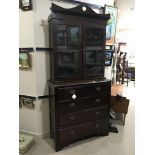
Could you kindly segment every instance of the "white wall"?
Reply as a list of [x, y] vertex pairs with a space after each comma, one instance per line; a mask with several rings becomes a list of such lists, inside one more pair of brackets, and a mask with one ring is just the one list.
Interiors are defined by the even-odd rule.
[[119, 9], [118, 23], [118, 27], [117, 40], [120, 42], [126, 42], [127, 44], [125, 48], [124, 47], [124, 51], [128, 53], [127, 56], [129, 65], [131, 63], [133, 66], [135, 63], [135, 45], [136, 39], [135, 34], [134, 30], [135, 32], [135, 0], [125, 0], [127, 1], [121, 0], [117, 0], [116, 3], [116, 5]]
[[33, 24], [34, 16], [34, 12], [32, 11], [25, 12], [20, 9], [19, 12], [19, 43], [20, 47], [33, 47], [34, 45], [34, 28]]
[[130, 29], [134, 27], [134, 19], [135, 15], [134, 17], [135, 0], [116, 0], [116, 6], [118, 7], [119, 11], [118, 21], [118, 25], [119, 29]]
[[[20, 41], [19, 42], [19, 46], [20, 48], [29, 47], [33, 47], [34, 49], [37, 47], [49, 47], [49, 42], [48, 37], [49, 39], [48, 30], [48, 16], [50, 15], [51, 11], [50, 9], [51, 5], [51, 1], [47, 0], [33, 0], [33, 10], [24, 12], [20, 10], [19, 13], [19, 36]], [[23, 95], [27, 95], [36, 97], [44, 95], [47, 95], [48, 89], [47, 85], [47, 81], [50, 77], [49, 64], [49, 53], [44, 51], [41, 52], [35, 51], [31, 53], [32, 65], [32, 69], [28, 71], [19, 70], [19, 85], [20, 89], [19, 94]], [[49, 126], [49, 111], [48, 102], [47, 98], [42, 100], [37, 100], [34, 102], [35, 106], [34, 110], [30, 109], [26, 109], [24, 108], [20, 109], [19, 116], [19, 129], [36, 135], [40, 135], [48, 133], [50, 131]], [[56, 2], [54, 2], [54, 3], [66, 8], [76, 7], [75, 6], [68, 3]]]
[[[20, 48], [29, 47], [33, 47], [34, 49], [34, 28], [33, 23], [34, 17], [34, 13], [35, 12], [31, 11], [26, 12], [19, 10], [19, 46]], [[36, 76], [36, 57], [34, 52], [30, 53], [30, 54], [32, 62], [32, 69], [30, 70], [25, 71], [23, 70], [19, 70], [19, 94], [22, 95], [37, 96]], [[37, 121], [37, 111], [23, 108], [19, 110], [19, 128], [20, 130], [29, 132], [34, 133], [37, 131], [36, 125]]]
[[[19, 46], [20, 48], [29, 47], [33, 47], [35, 51], [36, 46], [37, 47], [45, 47], [43, 48], [49, 47], [48, 22], [48, 16], [50, 15], [51, 11], [50, 9], [51, 5], [51, 1], [47, 0], [34, 0], [33, 3], [33, 10], [31, 11], [19, 11]], [[48, 91], [47, 80], [49, 80], [50, 76], [49, 63], [49, 53], [44, 51], [40, 52], [36, 51], [30, 53], [32, 62], [32, 67], [29, 71], [19, 70], [19, 94], [22, 95], [27, 95], [36, 97], [44, 95], [47, 95]], [[24, 108], [20, 109], [19, 114], [19, 130], [22, 131], [28, 132], [37, 135], [42, 135], [48, 133], [49, 133], [50, 129], [49, 128], [49, 107], [47, 98], [42, 100], [38, 100], [34, 101], [35, 107], [33, 110]], [[70, 8], [74, 6], [70, 4], [59, 3], [61, 2], [55, 2], [55, 3], [67, 8]]]

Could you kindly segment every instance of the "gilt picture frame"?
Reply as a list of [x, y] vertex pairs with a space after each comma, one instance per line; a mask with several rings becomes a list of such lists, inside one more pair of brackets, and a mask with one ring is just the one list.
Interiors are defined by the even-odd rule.
[[19, 54], [19, 68], [22, 69], [30, 69], [31, 68], [31, 64], [30, 55], [28, 51], [20, 51]]
[[23, 107], [31, 109], [34, 109], [34, 106], [33, 99], [27, 98], [22, 97], [23, 105]]
[[117, 22], [118, 12], [118, 8], [116, 7], [111, 6], [107, 5], [105, 5], [105, 14], [110, 14], [110, 18], [111, 17], [107, 22], [106, 31], [106, 45], [114, 45], [115, 43], [116, 30]]
[[20, 8], [24, 11], [32, 10], [32, 0], [19, 0], [19, 4]]

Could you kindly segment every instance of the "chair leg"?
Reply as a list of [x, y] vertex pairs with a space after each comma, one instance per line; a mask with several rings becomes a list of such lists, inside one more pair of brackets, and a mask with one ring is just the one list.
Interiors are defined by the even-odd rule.
[[126, 114], [124, 114], [123, 125], [125, 125], [125, 122]]
[[128, 85], [129, 79], [127, 75], [127, 87]]

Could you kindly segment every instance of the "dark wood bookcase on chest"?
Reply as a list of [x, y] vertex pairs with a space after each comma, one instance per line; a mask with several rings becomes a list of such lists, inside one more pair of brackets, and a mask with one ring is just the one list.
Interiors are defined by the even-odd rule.
[[50, 114], [51, 136], [54, 141], [56, 151], [60, 150], [65, 146], [79, 140], [95, 135], [108, 135], [109, 112], [111, 85], [111, 81], [107, 80], [104, 80], [104, 62], [105, 57], [106, 23], [110, 16], [109, 14], [96, 14], [90, 7], [83, 5], [79, 5], [75, 8], [67, 9], [58, 6], [53, 3], [51, 9], [52, 13], [49, 17], [49, 39], [51, 51], [50, 54], [50, 63], [51, 79], [49, 83], [50, 102], [49, 106], [50, 110]]

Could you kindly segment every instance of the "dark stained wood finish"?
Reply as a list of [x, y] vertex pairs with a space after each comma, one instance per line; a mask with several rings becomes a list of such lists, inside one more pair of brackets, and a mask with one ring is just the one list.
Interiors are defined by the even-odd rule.
[[[107, 21], [110, 17], [110, 14], [98, 14], [91, 9], [91, 8], [86, 5], [82, 5], [82, 4], [77, 6], [73, 8], [67, 9], [61, 7], [53, 3], [52, 4], [51, 11], [55, 13], [59, 13], [64, 14], [78, 16], [86, 16], [88, 18], [95, 18], [105, 20]], [[86, 9], [86, 11], [84, 11], [83, 12], [82, 7], [85, 7]]]
[[62, 0], [52, 0], [55, 1], [60, 1], [68, 3], [77, 4], [87, 5], [88, 6], [92, 8], [101, 9], [104, 11], [105, 8], [103, 6], [94, 4], [93, 3], [89, 3], [81, 2], [77, 0], [64, 0], [66, 1]]
[[[50, 54], [50, 70], [51, 76], [49, 84], [49, 92], [50, 124], [51, 136], [54, 141], [56, 151], [60, 150], [65, 146], [77, 141], [91, 136], [98, 135], [106, 136], [108, 133], [110, 105], [111, 81], [104, 79], [104, 59], [105, 43], [106, 25], [107, 21], [110, 17], [110, 15], [100, 14], [95, 13], [92, 9], [85, 5], [80, 5], [74, 8], [68, 9], [62, 8], [52, 3], [52, 12], [48, 18], [49, 24], [49, 42], [51, 51]], [[94, 50], [96, 53], [100, 52], [100, 55], [95, 54], [95, 60], [92, 59], [93, 55], [85, 52], [93, 52]], [[87, 7], [85, 11], [81, 10], [83, 6]], [[98, 68], [98, 59], [100, 63]]]
[[[114, 112], [118, 113], [122, 113], [124, 116], [123, 125], [125, 125], [125, 119], [126, 115], [128, 112], [128, 108], [130, 100], [125, 97], [122, 97], [124, 89], [124, 85], [118, 84], [114, 84], [116, 85], [112, 85], [111, 90], [111, 98], [110, 107]], [[119, 93], [119, 97], [118, 95]]]
[[76, 126], [69, 128], [60, 129], [58, 130], [59, 134], [58, 138], [61, 144], [62, 142], [65, 145], [76, 141], [83, 137], [84, 137], [95, 134], [100, 135], [105, 134], [103, 135], [107, 135], [108, 125], [108, 120], [104, 121], [90, 122], [83, 124], [82, 124], [78, 126]]
[[110, 90], [109, 86], [112, 85], [108, 82], [106, 83], [101, 83], [103, 84], [97, 83], [99, 84], [94, 84], [92, 83], [91, 85], [85, 84], [87, 85], [81, 85], [70, 87], [60, 87], [56, 88], [56, 98], [59, 98], [59, 100], [68, 100], [66, 99], [72, 100], [72, 96], [74, 93], [77, 97], [77, 99], [83, 97], [85, 97], [86, 94], [85, 94], [87, 91], [87, 96], [89, 96], [109, 94]]
[[[105, 108], [89, 109], [88, 110], [73, 112], [65, 114], [63, 113], [60, 114], [59, 119], [58, 125], [62, 127], [69, 126], [71, 126], [87, 122], [91, 121], [95, 121], [102, 118], [104, 119], [102, 120], [107, 119], [108, 119], [109, 113], [108, 114], [108, 109], [107, 107]], [[83, 118], [82, 120], [80, 119]]]
[[[70, 9], [66, 9], [58, 6], [54, 4], [52, 4], [52, 9], [51, 7], [52, 12], [50, 15], [48, 19], [49, 23], [49, 39], [50, 49], [52, 49], [50, 53], [51, 77], [51, 81], [55, 82], [59, 82], [66, 81], [66, 82], [73, 81], [88, 79], [88, 80], [93, 79], [97, 79], [104, 78], [104, 53], [105, 49], [106, 31], [106, 25], [107, 21], [110, 17], [110, 15], [108, 14], [99, 14], [95, 13], [92, 9], [87, 6], [84, 7], [86, 7], [86, 11], [82, 10], [83, 5], [80, 5], [76, 7]], [[78, 62], [76, 62], [73, 58], [73, 63], [69, 65], [70, 64], [64, 64], [64, 66], [68, 66], [68, 68], [63, 69], [65, 68], [58, 67], [58, 63], [60, 63], [60, 58], [57, 56], [61, 53], [59, 49], [58, 50], [58, 45], [57, 38], [60, 24], [61, 25], [66, 25], [66, 29], [64, 34], [65, 38], [65, 40], [68, 40], [69, 35], [68, 34], [68, 27], [70, 26], [79, 28], [79, 45], [78, 50], [79, 48], [78, 57]], [[102, 42], [101, 49], [103, 52], [101, 56], [102, 62], [101, 66], [100, 73], [91, 73], [87, 74], [85, 71], [86, 67], [86, 60], [86, 46], [85, 39], [87, 35], [86, 32], [89, 29], [95, 28], [98, 29], [102, 29], [103, 31], [102, 37], [100, 41]], [[71, 54], [71, 50], [74, 51], [74, 49], [68, 49], [70, 48], [67, 43], [62, 50], [63, 54], [62, 55], [66, 53]], [[57, 71], [58, 72], [62, 74], [62, 72], [68, 72], [68, 75], [57, 75]], [[72, 67], [76, 65], [78, 66], [74, 69]], [[94, 67], [98, 66], [94, 63]], [[59, 68], [60, 70], [57, 69]]]
[[91, 110], [91, 108], [95, 108], [104, 106], [108, 106], [108, 103], [105, 96], [103, 95], [101, 95], [97, 97], [96, 96], [92, 97], [88, 97], [82, 98], [72, 101], [68, 100], [69, 101], [58, 101], [59, 111], [62, 112], [68, 112], [72, 111], [72, 112], [76, 111], [81, 110], [81, 109], [86, 110], [90, 108]]
[[[110, 107], [111, 81], [99, 81], [96, 83], [88, 83], [82, 82], [77, 85], [69, 83], [64, 85], [62, 84], [58, 84], [56, 85], [51, 83], [49, 89], [50, 87], [50, 117], [51, 131], [51, 135], [54, 141], [55, 145], [55, 150], [58, 151], [64, 147], [64, 146], [68, 145], [73, 142], [77, 141], [88, 136], [99, 135], [108, 135], [108, 131]], [[72, 92], [76, 94], [78, 91], [78, 99], [73, 99], [69, 96], [72, 89], [69, 88], [74, 88], [75, 91]], [[102, 89], [99, 92], [95, 89], [99, 87]]]

